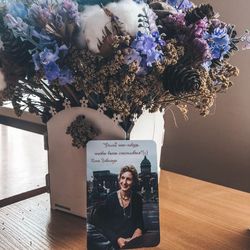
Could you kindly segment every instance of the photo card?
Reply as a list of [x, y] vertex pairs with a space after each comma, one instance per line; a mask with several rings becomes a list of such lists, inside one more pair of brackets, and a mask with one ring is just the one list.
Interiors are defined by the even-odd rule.
[[87, 245], [89, 250], [124, 249], [128, 249], [148, 247], [153, 247], [158, 245], [160, 241], [159, 208], [158, 178], [157, 167], [157, 155], [155, 142], [150, 140], [99, 140], [88, 142], [87, 147]]

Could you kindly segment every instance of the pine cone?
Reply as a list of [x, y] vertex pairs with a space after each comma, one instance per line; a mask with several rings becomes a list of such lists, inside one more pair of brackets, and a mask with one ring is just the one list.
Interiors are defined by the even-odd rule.
[[196, 23], [199, 20], [203, 19], [204, 17], [208, 17], [206, 18], [211, 19], [214, 15], [213, 7], [209, 4], [203, 4], [191, 10], [186, 14], [185, 19], [187, 23], [187, 25]]
[[29, 49], [32, 49], [32, 45], [30, 43], [26, 42], [22, 42], [19, 38], [15, 38], [12, 32], [6, 29], [2, 35], [1, 39], [3, 43], [4, 50], [0, 50], [1, 65], [3, 69], [4, 74], [6, 78], [6, 81], [11, 81], [24, 78], [24, 77], [32, 75], [34, 72], [34, 67], [32, 61], [32, 57], [30, 53], [29, 54]]
[[164, 89], [169, 91], [172, 95], [176, 95], [187, 92], [191, 92], [197, 90], [198, 90], [201, 84], [199, 74], [195, 69], [189, 66], [178, 65], [175, 65], [167, 67], [163, 74], [163, 85]]

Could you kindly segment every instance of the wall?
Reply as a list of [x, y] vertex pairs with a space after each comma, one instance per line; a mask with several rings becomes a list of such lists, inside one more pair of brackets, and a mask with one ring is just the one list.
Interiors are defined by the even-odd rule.
[[[250, 113], [249, 109], [250, 105], [250, 86], [249, 82], [250, 70], [250, 50], [248, 51], [242, 51], [233, 56], [231, 63], [240, 68], [240, 76], [234, 80], [235, 84], [226, 94], [221, 94], [218, 99], [211, 115], [205, 118], [200, 117], [198, 113], [192, 108], [189, 114], [189, 120], [185, 121], [179, 111], [173, 108], [178, 126], [177, 128], [174, 124], [172, 113], [168, 110], [165, 115], [166, 127], [166, 132], [164, 145], [162, 153], [162, 166], [168, 170], [216, 183], [250, 192]], [[220, 19], [236, 25], [238, 33], [242, 34], [245, 28], [250, 28], [250, 2], [247, 0], [210, 0], [208, 1], [220, 15]], [[194, 3], [201, 3], [202, 1], [196, 1]]]

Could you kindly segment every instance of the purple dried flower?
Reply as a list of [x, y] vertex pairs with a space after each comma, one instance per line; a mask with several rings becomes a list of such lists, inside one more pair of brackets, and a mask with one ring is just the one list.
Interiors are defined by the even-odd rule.
[[208, 26], [208, 22], [206, 18], [205, 19], [201, 19], [196, 22], [193, 27], [193, 33], [194, 37], [199, 37], [199, 38], [203, 37], [205, 31], [207, 31]]
[[166, 16], [166, 21], [169, 21], [167, 22], [172, 23], [176, 25], [176, 26], [185, 27], [186, 27], [185, 14], [181, 13], [174, 13], [176, 14], [172, 14], [167, 17]]
[[201, 58], [201, 61], [204, 62], [208, 61], [212, 59], [210, 48], [207, 42], [207, 41], [202, 38], [195, 38], [193, 41], [193, 43], [194, 53], [198, 55], [198, 58]]
[[51, 8], [48, 8], [48, 6], [43, 6], [36, 4], [32, 4], [29, 10], [28, 15], [30, 20], [35, 24], [42, 27], [46, 26], [46, 24], [52, 21], [52, 15]]
[[64, 0], [61, 2], [61, 6], [59, 7], [58, 14], [62, 16], [64, 20], [65, 18], [67, 19], [71, 22], [76, 22], [74, 23], [79, 24], [79, 20], [80, 18], [78, 10], [78, 6], [77, 2], [75, 2], [71, 0]]

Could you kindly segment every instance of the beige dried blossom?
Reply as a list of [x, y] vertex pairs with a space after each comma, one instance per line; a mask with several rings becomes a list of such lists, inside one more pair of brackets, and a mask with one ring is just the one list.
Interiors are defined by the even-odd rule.
[[136, 61], [128, 65], [125, 61], [125, 57], [131, 52], [125, 47], [121, 49], [121, 44], [129, 44], [131, 36], [115, 36], [113, 45], [116, 51], [113, 57], [108, 58], [104, 58], [92, 53], [87, 50], [75, 50], [71, 52], [70, 64], [74, 72], [77, 90], [84, 91], [88, 99], [93, 93], [99, 95], [103, 101], [103, 105], [115, 113], [120, 114], [123, 120], [142, 109], [143, 105], [151, 112], [164, 109], [170, 105], [175, 104], [186, 117], [187, 115], [187, 108], [186, 104], [190, 104], [196, 107], [203, 116], [208, 115], [210, 110], [213, 105], [218, 92], [222, 92], [232, 86], [232, 82], [229, 78], [238, 74], [238, 69], [225, 61], [221, 62], [221, 66], [208, 71], [201, 67], [197, 70], [201, 83], [199, 89], [190, 93], [182, 93], [175, 96], [164, 90], [161, 78], [161, 73], [165, 70], [166, 66], [176, 64], [180, 58], [184, 53], [184, 47], [178, 46], [176, 41], [172, 40], [163, 47], [164, 53], [166, 59], [162, 62], [157, 64], [151, 74], [139, 76], [137, 73], [140, 67]]

